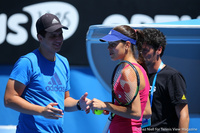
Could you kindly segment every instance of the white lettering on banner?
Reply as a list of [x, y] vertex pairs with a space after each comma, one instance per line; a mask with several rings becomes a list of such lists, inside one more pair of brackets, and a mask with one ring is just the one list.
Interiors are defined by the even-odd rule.
[[[52, 2], [47, 2], [39, 3], [27, 6], [21, 9], [24, 11], [30, 14], [30, 15], [32, 19], [30, 32], [32, 36], [36, 41], [37, 39], [36, 35], [37, 37], [36, 31], [35, 24], [38, 18], [42, 15], [47, 12], [57, 15], [63, 25], [67, 26], [69, 29], [66, 33], [65, 29], [63, 32], [63, 36], [64, 40], [65, 40], [71, 37], [77, 29], [79, 22], [79, 15], [77, 9], [72, 5], [65, 2], [55, 1], [50, 1]], [[2, 44], [6, 41], [11, 45], [18, 46], [23, 45], [27, 41], [29, 37], [28, 35], [29, 29], [25, 29], [21, 24], [25, 24], [29, 21], [27, 16], [26, 15], [21, 13], [17, 13], [12, 15], [8, 18], [6, 14], [1, 12], [0, 17], [0, 32], [1, 30], [0, 37], [0, 44]], [[105, 19], [102, 24], [136, 24], [155, 23], [168, 22], [172, 21], [189, 20], [191, 19], [191, 17], [187, 15], [182, 15], [180, 18], [176, 15], [155, 15], [153, 19], [149, 16], [144, 14], [134, 14], [131, 18], [129, 23], [129, 21], [124, 15], [118, 14], [112, 14], [105, 18]], [[200, 16], [198, 16], [197, 19], [200, 19]], [[6, 30], [9, 29], [9, 31]]]
[[[67, 32], [63, 31], [63, 36], [64, 40], [65, 40], [72, 36], [76, 30], [78, 26], [79, 20], [79, 16], [78, 12], [75, 7], [65, 2], [60, 2], [56, 1], [54, 2], [46, 2], [35, 4], [28, 6], [24, 7], [22, 10], [29, 13], [32, 19], [31, 32], [32, 37], [37, 40], [37, 36], [36, 29], [35, 25], [38, 18], [42, 15], [48, 12], [57, 15], [63, 25], [67, 26], [70, 29]], [[28, 22], [28, 18], [25, 14], [19, 13], [14, 14], [7, 18], [7, 15], [1, 12], [0, 17], [0, 32], [1, 30], [0, 39], [0, 44], [4, 43], [6, 39], [6, 41], [10, 44], [16, 46], [23, 45], [28, 39], [28, 34], [27, 29], [26, 29], [22, 26], [19, 24], [25, 24]], [[12, 32], [7, 33], [7, 28], [11, 30]]]
[[154, 23], [153, 19], [149, 16], [144, 14], [136, 14], [132, 16], [130, 20], [130, 23], [133, 24], [139, 24], [150, 23]]
[[19, 25], [20, 24], [24, 24], [28, 22], [28, 17], [23, 14], [18, 14], [20, 13], [13, 15], [9, 18], [8, 22], [8, 26], [11, 30], [12, 29], [13, 32], [16, 32], [14, 33], [8, 33], [7, 38], [8, 39], [6, 39], [9, 44], [12, 44], [16, 46], [20, 45], [24, 43], [28, 40], [28, 34], [25, 28]]
[[180, 20], [191, 20], [192, 18], [188, 15], [184, 15], [180, 17]]
[[[143, 14], [135, 14], [131, 17], [130, 22], [130, 24], [138, 24], [155, 23], [160, 23], [165, 22], [178, 21], [187, 20], [191, 20], [191, 17], [187, 15], [184, 15], [179, 18], [177, 15], [155, 15], [154, 19], [147, 15]], [[127, 22], [123, 20], [127, 19], [125, 18], [126, 17], [120, 14], [114, 14], [116, 15], [111, 15], [106, 18], [103, 22], [104, 25], [109, 24], [121, 24]], [[200, 16], [198, 16], [197, 19], [200, 18]], [[107, 21], [110, 20], [111, 20], [112, 18], [112, 21]], [[127, 24], [129, 24], [128, 21]]]
[[63, 36], [64, 40], [65, 40], [73, 35], [76, 30], [78, 26], [79, 20], [79, 16], [78, 12], [75, 7], [65, 2], [59, 2], [56, 1], [52, 2], [47, 2], [35, 4], [28, 6], [23, 8], [23, 11], [25, 11], [29, 13], [31, 15], [32, 19], [31, 33], [33, 37], [33, 38], [37, 39], [36, 36], [36, 31], [35, 24], [38, 18], [42, 15], [48, 12], [52, 13], [58, 16], [58, 17], [63, 25], [67, 26], [70, 29], [67, 32], [63, 31]]
[[128, 19], [124, 16], [119, 14], [113, 14], [111, 15], [104, 20], [103, 23], [104, 24], [115, 24], [116, 23], [117, 24], [122, 23], [120, 24], [125, 24], [129, 23]]
[[175, 15], [157, 15], [154, 17], [154, 21], [157, 23], [167, 22], [174, 21], [179, 21], [179, 17]]
[[0, 21], [1, 19], [0, 24], [0, 32], [1, 30], [0, 39], [0, 44], [2, 44], [5, 40], [7, 30], [5, 29], [7, 29], [6, 25], [7, 21], [7, 17], [6, 14], [2, 14], [4, 13], [0, 14]]

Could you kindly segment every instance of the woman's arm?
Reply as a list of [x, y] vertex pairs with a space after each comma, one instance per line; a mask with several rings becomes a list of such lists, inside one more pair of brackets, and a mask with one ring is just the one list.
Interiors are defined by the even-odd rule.
[[135, 99], [132, 103], [131, 105], [127, 106], [125, 106], [115, 105], [109, 102], [104, 102], [100, 100], [96, 99], [93, 99], [90, 105], [91, 108], [94, 113], [94, 111], [95, 109], [100, 110], [106, 110], [113, 113], [123, 117], [133, 119], [138, 119], [136, 120], [140, 119], [141, 115], [141, 110], [140, 97], [139, 92]]
[[149, 98], [148, 98], [145, 108], [143, 115], [143, 119], [144, 118], [148, 119], [151, 118], [152, 112], [150, 104], [150, 102]]

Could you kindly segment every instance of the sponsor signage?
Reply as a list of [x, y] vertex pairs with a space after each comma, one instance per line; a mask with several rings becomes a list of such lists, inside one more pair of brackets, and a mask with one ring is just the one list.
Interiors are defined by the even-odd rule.
[[99, 24], [107, 25], [112, 24], [133, 24], [156, 23], [167, 22], [171, 21], [188, 20], [193, 19], [200, 18], [199, 9], [198, 5], [200, 4], [200, 1], [196, 0], [186, 2], [185, 0], [184, 4], [181, 0], [178, 0], [173, 3], [166, 1], [153, 1], [137, 0], [133, 1], [129, 0], [108, 1], [104, 0], [98, 1], [89, 0], [83, 1], [44, 1], [42, 2], [38, 0], [33, 1], [26, 1], [20, 2], [8, 0], [1, 4], [0, 5], [0, 48], [0, 56], [3, 57], [0, 61], [0, 64], [9, 64], [13, 65], [19, 57], [33, 50], [39, 46], [36, 36], [35, 22], [40, 16], [47, 12], [53, 13], [58, 16], [63, 24], [69, 27], [70, 30], [64, 31], [64, 44], [62, 49], [60, 53], [69, 59], [71, 65], [88, 65], [85, 42], [87, 31], [90, 25]]

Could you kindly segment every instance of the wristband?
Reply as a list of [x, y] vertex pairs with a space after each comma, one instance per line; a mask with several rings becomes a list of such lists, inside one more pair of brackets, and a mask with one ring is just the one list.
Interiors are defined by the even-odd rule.
[[80, 106], [80, 102], [78, 100], [76, 107], [77, 105], [77, 109], [83, 111]]

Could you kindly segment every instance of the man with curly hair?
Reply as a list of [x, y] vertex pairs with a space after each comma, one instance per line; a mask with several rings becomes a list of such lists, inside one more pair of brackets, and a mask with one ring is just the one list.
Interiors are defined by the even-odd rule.
[[148, 75], [150, 82], [151, 87], [150, 94], [150, 99], [152, 111], [151, 126], [147, 128], [143, 128], [143, 132], [162, 132], [166, 133], [177, 132], [182, 133], [187, 131], [189, 124], [189, 117], [188, 104], [186, 96], [186, 83], [184, 78], [182, 74], [173, 68], [163, 63], [161, 58], [164, 52], [166, 45], [166, 38], [160, 30], [153, 28], [146, 28], [142, 30], [144, 35], [144, 41], [142, 53], [148, 70]]

